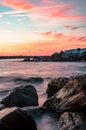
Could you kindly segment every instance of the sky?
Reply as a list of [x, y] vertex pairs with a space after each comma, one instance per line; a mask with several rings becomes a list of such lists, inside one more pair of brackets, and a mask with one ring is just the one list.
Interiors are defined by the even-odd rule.
[[55, 52], [59, 52], [62, 50], [66, 50], [76, 48], [86, 48], [86, 0], [0, 0], [0, 55], [49, 55], [53, 54]]

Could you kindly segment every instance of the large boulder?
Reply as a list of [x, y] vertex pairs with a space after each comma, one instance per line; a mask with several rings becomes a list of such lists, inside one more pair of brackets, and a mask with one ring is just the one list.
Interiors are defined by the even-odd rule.
[[7, 108], [3, 110], [0, 111], [0, 130], [18, 130], [16, 129], [22, 130], [20, 129], [26, 130], [24, 129], [28, 130], [26, 129], [30, 130], [28, 129], [33, 130], [37, 130], [36, 124], [32, 117], [29, 115], [24, 111], [18, 108], [12, 107], [14, 108]]
[[86, 113], [82, 113], [81, 111], [81, 113], [71, 112], [64, 112], [60, 117], [59, 122], [59, 126], [60, 130], [86, 130]]
[[1, 102], [3, 104], [7, 107], [11, 107], [15, 106], [19, 107], [30, 106], [37, 106], [38, 104], [38, 96], [35, 88], [33, 87], [35, 86], [29, 85], [24, 85], [26, 86], [22, 86], [14, 89], [10, 92], [9, 92], [7, 96], [2, 99]]
[[65, 77], [61, 77], [61, 78], [52, 79], [48, 84], [47, 90], [46, 91], [48, 99], [49, 98], [52, 96], [62, 88], [63, 88], [63, 87], [69, 80], [69, 79]]
[[68, 83], [59, 91], [53, 96], [46, 101], [43, 105], [45, 108], [46, 106], [46, 109], [54, 111], [58, 113], [61, 113], [67, 111], [78, 112], [82, 111], [82, 112], [86, 111], [86, 73], [85, 75], [75, 76], [75, 77], [70, 79]]

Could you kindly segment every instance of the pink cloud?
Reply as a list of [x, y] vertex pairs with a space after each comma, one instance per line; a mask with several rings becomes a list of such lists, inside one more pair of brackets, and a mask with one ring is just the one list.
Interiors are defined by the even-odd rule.
[[73, 15], [67, 14], [64, 12], [59, 13], [61, 12], [55, 12], [51, 13], [51, 16], [49, 17], [54, 18], [62, 18], [71, 19], [69, 18], [74, 19], [78, 19], [84, 17], [81, 15], [76, 15], [78, 14]]
[[25, 9], [23, 10], [32, 9], [34, 6], [32, 4], [26, 1], [22, 0], [4, 0], [3, 4], [6, 6], [7, 6], [17, 9]]
[[44, 4], [53, 5], [51, 4], [56, 4], [56, 2], [52, 0], [42, 0], [40, 1]]
[[64, 27], [68, 29], [75, 30], [82, 28], [86, 28], [86, 26], [76, 26], [68, 25], [64, 25]]
[[58, 18], [71, 19], [82, 19], [83, 21], [83, 18], [85, 22], [86, 15], [82, 14], [79, 13], [77, 9], [77, 6], [76, 6], [69, 4], [65, 3], [67, 4], [61, 3], [63, 4], [58, 5], [60, 6], [54, 7], [54, 8], [50, 13], [50, 17], [53, 18]]
[[64, 25], [65, 28], [71, 28], [71, 25]]
[[68, 42], [72, 42], [77, 41], [77, 37], [73, 35], [69, 35], [68, 38]]
[[86, 36], [69, 36], [69, 40], [67, 41], [72, 42], [86, 42]]
[[77, 38], [77, 41], [82, 42], [86, 42], [86, 36], [84, 36]]
[[51, 38], [57, 40], [58, 41], [59, 39], [62, 43], [63, 41], [66, 42], [85, 42], [86, 40], [86, 36], [78, 36], [70, 34], [65, 34], [58, 32], [60, 33], [56, 32], [44, 32], [42, 33], [35, 33], [42, 36], [43, 36], [47, 38]]
[[63, 33], [51, 32], [45, 32], [41, 33], [36, 33], [47, 38], [54, 38], [52, 39], [63, 38], [64, 36], [64, 34]]
[[60, 38], [64, 37], [64, 34], [62, 33], [58, 33], [54, 34], [55, 39], [56, 38]]
[[39, 32], [35, 33], [42, 36], [46, 36], [44, 37], [49, 36], [49, 37], [54, 33], [52, 32], [46, 32], [38, 33]]
[[[34, 5], [26, 0], [3, 0], [3, 3], [1, 4], [5, 4], [3, 5], [8, 6], [15, 9], [22, 10], [26, 10], [33, 9], [31, 13], [30, 11], [30, 16], [35, 19], [36, 18], [38, 18], [43, 17], [44, 19], [49, 18], [51, 19], [56, 18], [56, 19], [59, 18], [70, 19], [68, 20], [73, 19], [78, 19], [82, 20], [84, 18], [85, 20], [85, 16], [81, 15], [82, 14], [77, 13], [76, 9], [77, 9], [74, 5], [70, 5], [70, 3], [66, 4], [68, 3], [65, 3], [61, 2], [61, 1], [57, 3], [58, 2], [53, 1], [53, 5], [52, 3], [51, 5], [52, 2], [49, 0], [39, 0], [41, 1], [43, 5], [42, 6], [38, 6]], [[45, 5], [43, 3], [44, 1]], [[46, 4], [49, 3], [51, 4]]]
[[57, 32], [44, 32], [40, 33], [35, 33], [42, 36], [46, 38], [45, 39], [47, 38], [48, 40], [48, 38], [53, 40], [57, 40], [66, 39], [66, 37], [63, 33]]

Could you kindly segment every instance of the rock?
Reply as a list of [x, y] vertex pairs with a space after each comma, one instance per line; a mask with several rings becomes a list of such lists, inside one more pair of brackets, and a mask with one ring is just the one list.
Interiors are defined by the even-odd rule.
[[33, 130], [37, 130], [36, 124], [32, 117], [30, 115], [26, 115], [28, 114], [24, 111], [18, 108], [12, 107], [14, 108], [7, 108], [1, 111], [0, 112], [0, 130], [18, 130], [16, 129], [22, 130], [20, 129], [26, 130], [24, 129], [28, 130], [27, 129]]
[[42, 83], [44, 81], [43, 78], [39, 77], [31, 77], [27, 79], [29, 82], [38, 83]]
[[2, 99], [1, 103], [3, 104], [7, 107], [11, 107], [15, 106], [19, 107], [30, 106], [37, 106], [38, 104], [38, 96], [35, 88], [31, 85], [27, 85], [13, 89], [13, 91], [9, 92], [7, 96]]
[[46, 91], [48, 99], [49, 98], [52, 96], [62, 88], [63, 88], [63, 86], [67, 83], [69, 79], [65, 77], [61, 77], [61, 78], [54, 79], [52, 80], [48, 83], [48, 87]]
[[86, 114], [84, 113], [68, 112], [64, 112], [60, 117], [59, 122], [59, 126], [60, 130], [86, 130]]
[[4, 109], [5, 107], [6, 109], [6, 106], [2, 104], [0, 104], [0, 110]]
[[18, 82], [20, 81], [20, 82], [33, 83], [42, 83], [44, 81], [43, 78], [39, 77], [31, 77], [29, 78], [24, 79], [22, 78], [14, 78], [16, 79], [13, 81]]
[[57, 52], [55, 52], [55, 53], [51, 55], [51, 61], [60, 61], [60, 54]]
[[60, 53], [56, 52], [55, 53], [51, 55], [51, 60], [54, 61], [86, 61], [86, 48], [80, 49], [82, 48], [77, 48], [75, 49], [74, 49], [62, 51]]
[[47, 109], [55, 112], [60, 113], [67, 111], [75, 112], [79, 112], [83, 111], [82, 112], [86, 111], [86, 74], [84, 75], [77, 76], [75, 77], [70, 79], [68, 83], [59, 91], [53, 96], [46, 101], [43, 105]]
[[82, 125], [75, 126], [73, 130], [86, 130], [86, 123], [84, 124], [80, 124]]

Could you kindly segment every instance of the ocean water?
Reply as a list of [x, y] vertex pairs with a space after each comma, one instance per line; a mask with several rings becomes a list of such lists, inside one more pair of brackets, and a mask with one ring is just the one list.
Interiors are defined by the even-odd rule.
[[[86, 62], [23, 62], [22, 63], [23, 59], [2, 59], [4, 60], [0, 60], [0, 100], [11, 90], [16, 87], [18, 87], [26, 83], [21, 81], [17, 82], [15, 82], [15, 79], [19, 78], [26, 79], [30, 77], [40, 77], [44, 79], [44, 82], [40, 83], [29, 83], [27, 84], [32, 84], [36, 88], [39, 98], [39, 105], [42, 105], [46, 99], [46, 93], [47, 85], [50, 80], [54, 78], [63, 77], [69, 77], [82, 74], [86, 74]], [[51, 115], [47, 114], [49, 115], [44, 115], [38, 122], [38, 130], [58, 130], [57, 120], [51, 118]]]

